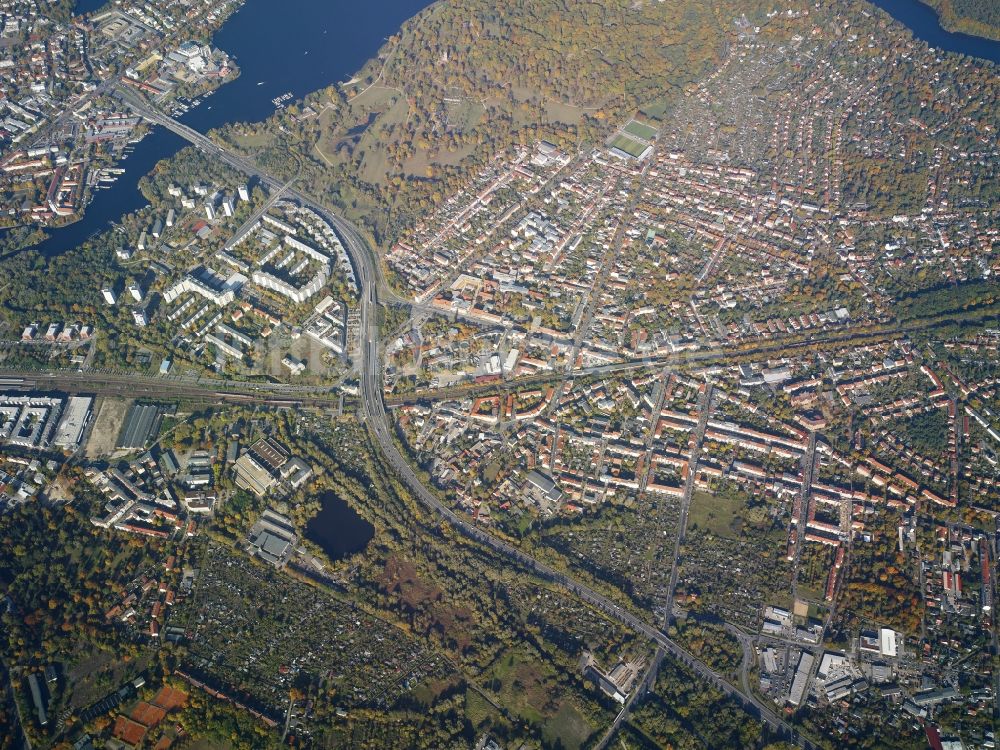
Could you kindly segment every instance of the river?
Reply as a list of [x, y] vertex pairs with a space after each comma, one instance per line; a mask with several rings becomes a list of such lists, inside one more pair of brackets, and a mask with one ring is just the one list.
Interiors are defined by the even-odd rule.
[[[397, 32], [402, 23], [428, 5], [430, 0], [379, 0], [373, 3], [350, 0], [247, 0], [213, 37], [213, 44], [235, 58], [242, 74], [179, 119], [202, 133], [233, 121], [261, 121], [274, 112], [273, 98], [290, 92], [295, 100], [337, 81], [347, 80], [375, 55], [387, 37]], [[109, 189], [97, 190], [82, 219], [65, 227], [49, 230], [51, 237], [34, 247], [45, 256], [59, 254], [79, 245], [126, 214], [147, 204], [138, 189], [138, 181], [160, 161], [175, 154], [187, 142], [160, 127], [137, 144], [121, 166], [127, 170]], [[76, 12], [98, 9], [107, 1], [77, 0]]]
[[[248, 0], [215, 35], [214, 44], [236, 58], [242, 72], [239, 78], [219, 89], [201, 105], [179, 119], [202, 132], [229, 122], [263, 120], [275, 110], [271, 100], [289, 91], [297, 99], [326, 85], [349, 78], [374, 56], [386, 37], [396, 32], [403, 22], [426, 6], [430, 0], [382, 0], [366, 3], [344, 0]], [[177, 136], [159, 129], [135, 146], [135, 151], [123, 165], [127, 171], [108, 189], [97, 191], [81, 220], [64, 228], [50, 230], [52, 237], [34, 247], [44, 255], [58, 254], [76, 246], [123, 215], [142, 207], [146, 201], [137, 189], [138, 181], [159, 161], [172, 155], [185, 143]], [[918, 0], [871, 0], [910, 29], [916, 37], [937, 48], [1000, 62], [1000, 42], [943, 30], [934, 11]], [[77, 11], [101, 7], [102, 0], [78, 0]]]

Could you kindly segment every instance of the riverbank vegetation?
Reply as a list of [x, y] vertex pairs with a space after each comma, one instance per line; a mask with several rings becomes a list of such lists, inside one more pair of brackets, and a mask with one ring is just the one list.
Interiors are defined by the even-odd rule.
[[936, 10], [943, 27], [948, 30], [1000, 40], [1000, 5], [994, 0], [921, 0]]

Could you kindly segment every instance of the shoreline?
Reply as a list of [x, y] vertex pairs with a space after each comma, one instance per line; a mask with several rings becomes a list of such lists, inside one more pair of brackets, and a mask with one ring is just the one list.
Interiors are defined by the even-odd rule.
[[[15, 221], [0, 227], [0, 252], [3, 258], [9, 258], [27, 250], [37, 248], [56, 239], [60, 233], [85, 220], [98, 194], [97, 190], [112, 188], [112, 183], [98, 187], [98, 182], [91, 183], [83, 186], [76, 211], [70, 215], [58, 216], [41, 221], [34, 219], [26, 221], [12, 215]], [[176, 88], [165, 92], [160, 104], [168, 110], [179, 100], [187, 100], [189, 112], [198, 108], [189, 106], [192, 100], [204, 100], [242, 76], [242, 69], [235, 57], [219, 48], [229, 60], [230, 70], [224, 77], [214, 78], [206, 77], [193, 84], [193, 93], [179, 94]], [[132, 132], [125, 136], [125, 141], [121, 148], [114, 146], [115, 153], [103, 156], [97, 165], [84, 156], [83, 164], [89, 179], [91, 169], [121, 169], [118, 178], [125, 178], [128, 170], [124, 149], [136, 147], [156, 132], [158, 126], [143, 119]], [[208, 30], [192, 27], [178, 32], [178, 36], [186, 35], [191, 39], [197, 39], [210, 48], [216, 47], [216, 36], [245, 5], [247, 0], [239, 0], [226, 6], [226, 10]], [[116, 86], [131, 85], [127, 75], [116, 74], [93, 80], [94, 92], [102, 96], [108, 94], [112, 95]], [[89, 24], [114, 12], [107, 1], [96, 8], [79, 13], [73, 7], [72, 18], [74, 22], [86, 20]], [[43, 237], [27, 244], [12, 240], [12, 235], [19, 232], [30, 233], [34, 231], [43, 232]], [[116, 223], [112, 220], [75, 243], [80, 244]], [[94, 93], [88, 93], [83, 99], [88, 109], [93, 102]], [[73, 142], [71, 153], [81, 146], [81, 142]], [[136, 178], [137, 183], [148, 172]], [[143, 130], [138, 136], [134, 130]]]
[[990, 41], [1000, 42], [1000, 25], [993, 25], [957, 15], [949, 4], [950, 0], [916, 0], [933, 10], [942, 28], [951, 33], [957, 33], [979, 38]]
[[[0, 226], [0, 245], [9, 233], [19, 229], [28, 230], [36, 229], [44, 233], [44, 237], [30, 244], [7, 250], [0, 257], [9, 258], [20, 253], [34, 248], [56, 237], [52, 232], [59, 232], [83, 221], [96, 195], [97, 186], [87, 186], [79, 210], [64, 221], [43, 223], [33, 222], [20, 222], [7, 226]], [[203, 90], [189, 96], [168, 98], [164, 103], [168, 104], [180, 98], [189, 99], [203, 99], [237, 80], [243, 72], [237, 64], [234, 74], [220, 81], [218, 85]], [[147, 129], [137, 138], [128, 142], [132, 146], [137, 146], [154, 134], [160, 126], [143, 119], [139, 125]], [[115, 168], [124, 170], [119, 177], [124, 178], [128, 169], [126, 156], [120, 155], [103, 168]], [[116, 222], [110, 222], [87, 237], [84, 241], [114, 225]], [[138, 176], [137, 183], [148, 173]], [[199, 106], [205, 105], [203, 100]]]

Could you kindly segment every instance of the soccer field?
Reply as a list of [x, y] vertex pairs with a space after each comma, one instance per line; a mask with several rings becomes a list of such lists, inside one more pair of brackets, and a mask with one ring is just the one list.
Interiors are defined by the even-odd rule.
[[638, 159], [646, 149], [645, 145], [629, 137], [619, 134], [611, 142], [611, 146], [620, 150]]
[[644, 123], [633, 120], [624, 127], [624, 132], [647, 141], [656, 136], [657, 130]]

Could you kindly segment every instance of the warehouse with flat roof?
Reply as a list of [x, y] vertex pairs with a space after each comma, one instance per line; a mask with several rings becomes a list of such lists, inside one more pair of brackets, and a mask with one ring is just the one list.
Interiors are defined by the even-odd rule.
[[58, 425], [53, 442], [58, 447], [74, 451], [79, 445], [91, 415], [92, 397], [73, 396], [69, 398], [61, 420]]
[[814, 662], [814, 656], [808, 652], [804, 651], [801, 654], [797, 669], [790, 687], [788, 699], [789, 704], [796, 707], [800, 705], [806, 692], [810, 680], [812, 667]]
[[260, 518], [251, 530], [248, 541], [255, 554], [263, 560], [279, 567], [283, 565], [292, 551], [293, 547], [298, 539], [290, 519], [270, 509], [266, 509]]
[[144, 447], [151, 437], [159, 428], [161, 417], [160, 409], [157, 405], [143, 404], [134, 404], [128, 414], [119, 437], [118, 447], [125, 449], [139, 449]]

